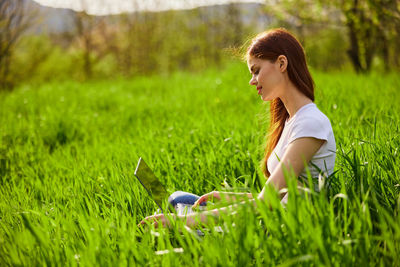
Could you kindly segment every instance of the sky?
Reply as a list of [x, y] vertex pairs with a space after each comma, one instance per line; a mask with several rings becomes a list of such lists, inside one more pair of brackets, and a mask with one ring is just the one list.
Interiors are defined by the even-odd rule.
[[264, 3], [266, 0], [192, 0], [33, 0], [41, 5], [59, 8], [68, 8], [77, 11], [85, 10], [88, 14], [97, 15], [117, 14], [126, 12], [143, 11], [163, 11], [173, 9], [190, 9], [202, 6], [214, 5], [232, 3]]

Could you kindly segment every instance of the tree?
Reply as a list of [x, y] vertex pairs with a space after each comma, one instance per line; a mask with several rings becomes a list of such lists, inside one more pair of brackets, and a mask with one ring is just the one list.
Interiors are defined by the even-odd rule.
[[348, 29], [350, 43], [350, 47], [348, 51], [348, 54], [354, 67], [357, 72], [365, 72], [370, 70], [373, 57], [375, 53], [378, 43], [377, 39], [379, 32], [378, 25], [373, 20], [373, 14], [367, 1], [360, 0], [344, 1], [342, 0], [339, 4], [345, 17], [345, 23]]
[[380, 53], [383, 60], [385, 69], [389, 70], [390, 66], [393, 66], [399, 68], [400, 64], [399, 53], [398, 48], [400, 44], [400, 3], [393, 0], [369, 0], [368, 3], [370, 6], [374, 16], [374, 21], [378, 28], [378, 36], [377, 40], [380, 40], [377, 53]]
[[340, 0], [335, 3], [341, 10], [345, 18], [345, 24], [348, 29], [350, 43], [350, 47], [348, 53], [354, 67], [357, 72], [366, 72], [370, 70], [374, 56], [380, 57], [384, 63], [385, 69], [387, 70], [396, 65], [396, 58], [393, 63], [391, 59], [391, 54], [398, 56], [397, 47], [399, 40], [399, 32], [400, 6], [397, 0], [354, 0], [348, 1], [344, 0]]
[[314, 33], [327, 27], [325, 25], [338, 26], [338, 21], [334, 21], [337, 17], [337, 9], [328, 4], [318, 0], [272, 0], [274, 1], [269, 1], [265, 4], [264, 11], [270, 16], [274, 17], [278, 24], [294, 30], [297, 34], [300, 40], [304, 45], [306, 42], [307, 31]]
[[38, 11], [36, 10], [32, 10], [26, 2], [22, 0], [0, 0], [0, 89], [13, 88], [14, 82], [10, 74], [10, 66], [15, 48], [19, 40], [24, 33], [34, 25], [35, 18], [37, 17]]
[[[330, 27], [334, 25], [342, 24], [346, 27], [347, 31], [349, 46], [347, 53], [354, 68], [357, 72], [365, 72], [370, 71], [374, 57], [380, 57], [383, 61], [387, 70], [393, 65], [399, 65], [398, 54], [397, 47], [399, 43], [400, 23], [400, 16], [398, 0], [300, 0], [296, 1], [292, 0], [283, 0], [266, 3], [266, 9], [281, 22], [287, 23], [289, 25], [294, 25], [302, 40], [303, 39], [305, 30], [316, 25], [323, 25], [323, 27]], [[336, 15], [335, 9], [341, 11], [341, 16]]]
[[115, 45], [115, 31], [113, 31], [109, 25], [110, 17], [102, 16], [96, 16], [87, 14], [85, 10], [87, 10], [88, 4], [86, 0], [81, 0], [81, 5], [84, 11], [76, 12], [74, 15], [75, 31], [74, 36], [81, 50], [82, 67], [85, 79], [90, 79], [93, 75], [95, 65], [113, 50]]

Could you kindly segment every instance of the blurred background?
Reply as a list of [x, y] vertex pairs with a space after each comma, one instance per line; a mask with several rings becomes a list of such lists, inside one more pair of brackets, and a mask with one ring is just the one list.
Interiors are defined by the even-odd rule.
[[284, 27], [295, 33], [305, 47], [309, 64], [312, 68], [324, 71], [354, 71], [359, 73], [396, 71], [400, 70], [400, 2], [396, 0], [295, 0], [236, 1], [222, 0], [163, 0], [109, 0], [0, 0], [0, 90], [10, 90], [23, 83], [38, 84], [54, 80], [76, 80], [109, 79], [147, 75], [168, 75], [176, 70], [199, 71], [212, 67], [222, 67], [230, 61], [240, 59], [244, 46], [255, 34], [273, 27]]

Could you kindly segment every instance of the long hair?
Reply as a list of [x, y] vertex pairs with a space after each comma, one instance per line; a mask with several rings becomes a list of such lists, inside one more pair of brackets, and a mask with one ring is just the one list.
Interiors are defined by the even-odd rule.
[[[286, 29], [279, 28], [258, 34], [252, 41], [247, 49], [246, 58], [252, 57], [271, 61], [275, 62], [280, 55], [285, 55], [288, 61], [287, 70], [290, 81], [295, 85], [297, 89], [313, 101], [314, 101], [314, 83], [307, 66], [304, 49], [298, 40], [290, 33]], [[267, 161], [273, 150], [276, 146], [280, 138], [286, 121], [289, 115], [283, 103], [279, 97], [270, 102], [270, 123], [266, 138], [267, 142], [263, 159], [261, 166], [264, 174], [268, 177], [270, 176], [267, 166]]]

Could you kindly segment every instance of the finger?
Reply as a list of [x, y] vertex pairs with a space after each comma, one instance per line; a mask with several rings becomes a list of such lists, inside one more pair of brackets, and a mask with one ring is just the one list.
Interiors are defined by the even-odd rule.
[[143, 225], [151, 224], [153, 221], [157, 220], [157, 217], [156, 216], [149, 216], [145, 218], [138, 224]]
[[193, 204], [192, 209], [198, 208], [197, 207], [199, 203], [198, 200]]
[[149, 222], [150, 221], [143, 219], [145, 220], [143, 220], [137, 225], [140, 226], [144, 226], [148, 224]]
[[199, 204], [199, 202], [197, 201], [193, 204], [192, 209], [198, 208], [197, 207]]
[[167, 223], [169, 222], [167, 218], [163, 217], [162, 218], [160, 217], [153, 221], [153, 225], [156, 229], [162, 227], [166, 227], [170, 224]]
[[213, 192], [212, 196], [213, 198], [214, 200], [214, 198], [218, 200], [222, 199], [221, 198], [219, 192]]
[[138, 224], [137, 223], [137, 227], [141, 229], [145, 228], [146, 224], [147, 226], [147, 221], [143, 220]]
[[136, 229], [137, 233], [144, 234], [146, 231], [145, 232], [146, 228], [145, 227], [139, 224], [138, 224]]
[[140, 230], [149, 229], [147, 228], [152, 226], [150, 225], [154, 225], [156, 229], [158, 226], [158, 221], [156, 220], [143, 220], [137, 225]]
[[147, 233], [145, 232], [149, 230], [149, 229], [148, 225], [144, 224], [141, 224], [141, 222], [137, 225], [137, 229], [138, 233], [145, 234], [143, 233]]
[[200, 197], [197, 201], [196, 201], [192, 207], [193, 208], [191, 209], [196, 208], [202, 203], [205, 201], [205, 196]]

